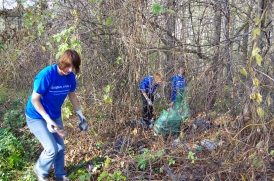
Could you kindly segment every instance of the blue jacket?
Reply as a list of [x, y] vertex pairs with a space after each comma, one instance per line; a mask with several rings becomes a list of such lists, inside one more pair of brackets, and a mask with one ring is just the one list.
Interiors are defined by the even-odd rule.
[[180, 89], [185, 87], [185, 82], [184, 77], [179, 75], [180, 74], [176, 74], [173, 78], [172, 82], [172, 86], [173, 90], [177, 88], [181, 88]]
[[171, 101], [174, 102], [176, 98], [177, 93], [177, 89], [181, 89], [185, 87], [186, 86], [185, 82], [184, 77], [177, 74], [173, 77], [172, 84], [172, 94]]
[[150, 94], [153, 95], [155, 91], [159, 85], [160, 84], [154, 84], [153, 86], [153, 76], [148, 76], [144, 78], [143, 78], [141, 82], [139, 87], [140, 91], [145, 90], [146, 94]]

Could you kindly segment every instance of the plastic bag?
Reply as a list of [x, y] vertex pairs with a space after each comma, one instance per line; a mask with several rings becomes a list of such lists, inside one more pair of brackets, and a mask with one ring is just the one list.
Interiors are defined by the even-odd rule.
[[154, 132], [157, 134], [163, 134], [167, 135], [180, 132], [181, 121], [182, 122], [188, 119], [190, 116], [188, 104], [188, 101], [186, 93], [186, 88], [182, 89], [180, 89], [177, 94], [176, 97], [174, 104], [174, 108], [172, 109], [167, 110], [169, 111], [163, 110], [163, 111], [159, 117], [155, 122], [154, 127]]

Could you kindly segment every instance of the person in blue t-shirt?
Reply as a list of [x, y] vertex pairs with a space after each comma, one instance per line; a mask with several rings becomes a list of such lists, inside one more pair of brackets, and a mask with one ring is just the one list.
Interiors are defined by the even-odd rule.
[[26, 121], [30, 130], [40, 142], [44, 148], [34, 167], [34, 171], [37, 176], [39, 181], [49, 180], [48, 176], [51, 166], [54, 165], [54, 173], [56, 180], [61, 180], [70, 181], [64, 168], [64, 156], [65, 148], [64, 141], [56, 132], [56, 128], [62, 128], [63, 124], [61, 116], [61, 108], [67, 95], [80, 119], [79, 125], [86, 124], [84, 130], [88, 127], [86, 123], [86, 119], [80, 109], [77, 96], [75, 92], [76, 86], [76, 80], [74, 72], [79, 74], [81, 61], [79, 54], [74, 50], [67, 50], [59, 57], [57, 64], [51, 65], [46, 67], [38, 73], [34, 79], [33, 91], [28, 100], [26, 107]]
[[142, 111], [142, 118], [145, 123], [146, 123], [148, 129], [149, 128], [150, 128], [152, 124], [153, 112], [153, 107], [154, 95], [155, 91], [157, 88], [162, 82], [162, 76], [158, 73], [156, 73], [152, 76], [148, 76], [142, 79], [142, 80], [139, 87], [141, 94], [143, 106]]
[[183, 89], [186, 85], [185, 80], [185, 71], [183, 67], [179, 67], [179, 71], [178, 74], [175, 75], [172, 80], [172, 98], [171, 96], [172, 106], [171, 105], [172, 109], [176, 98], [177, 93], [179, 89]]

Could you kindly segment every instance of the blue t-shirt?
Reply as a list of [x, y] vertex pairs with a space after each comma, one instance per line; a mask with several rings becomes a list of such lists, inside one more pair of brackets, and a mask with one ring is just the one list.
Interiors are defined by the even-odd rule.
[[172, 88], [174, 89], [179, 88], [180, 89], [185, 87], [185, 84], [184, 77], [179, 75], [180, 74], [176, 74], [173, 78], [172, 83]]
[[[58, 73], [58, 69], [57, 64], [55, 64], [46, 67], [37, 74], [34, 80], [33, 89], [36, 93], [41, 94], [41, 98], [40, 99], [41, 103], [45, 110], [49, 115], [51, 119], [56, 119], [60, 117], [61, 115], [61, 108], [63, 103], [69, 92], [74, 92], [76, 88], [76, 80], [75, 75], [72, 71], [69, 75], [61, 75]], [[26, 115], [34, 119], [41, 119], [42, 117], [36, 110], [33, 105], [32, 102], [32, 95], [31, 95], [28, 100], [26, 108]]]
[[153, 76], [148, 76], [146, 77], [142, 80], [140, 85], [139, 88], [141, 90], [145, 90], [146, 94], [150, 94], [153, 95], [156, 89], [159, 85], [160, 84], [153, 84]]

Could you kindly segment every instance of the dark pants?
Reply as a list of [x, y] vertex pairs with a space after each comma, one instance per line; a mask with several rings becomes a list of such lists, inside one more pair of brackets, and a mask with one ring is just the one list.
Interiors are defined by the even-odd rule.
[[[149, 119], [150, 121], [153, 117], [153, 106], [148, 105], [147, 101], [143, 95], [141, 92], [141, 94], [143, 107], [142, 110], [142, 117], [143, 119], [146, 123], [148, 125], [150, 124]], [[147, 94], [148, 98], [152, 101], [152, 104], [154, 100], [154, 96], [150, 94]]]

